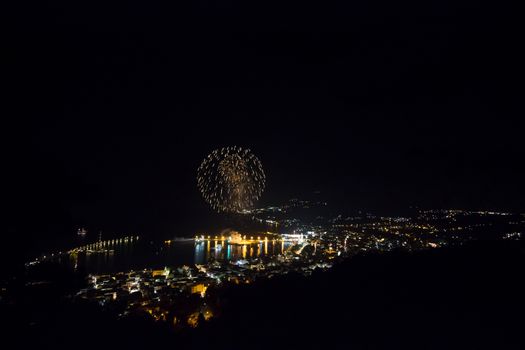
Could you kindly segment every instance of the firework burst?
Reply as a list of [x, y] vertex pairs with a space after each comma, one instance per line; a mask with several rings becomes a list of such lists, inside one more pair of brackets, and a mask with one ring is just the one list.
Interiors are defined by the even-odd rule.
[[210, 204], [213, 209], [219, 212], [241, 212], [245, 210], [250, 209], [263, 192], [265, 185], [265, 175], [260, 160], [248, 149], [244, 149], [234, 146], [214, 150], [203, 160], [197, 171], [197, 181], [198, 187], [206, 202]]

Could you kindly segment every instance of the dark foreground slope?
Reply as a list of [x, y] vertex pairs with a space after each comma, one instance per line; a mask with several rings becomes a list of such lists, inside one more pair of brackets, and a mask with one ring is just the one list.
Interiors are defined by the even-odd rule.
[[523, 323], [520, 318], [524, 311], [522, 277], [525, 248], [522, 242], [484, 242], [458, 248], [452, 248], [414, 253], [394, 253], [357, 257], [344, 262], [328, 272], [316, 274], [309, 278], [291, 275], [229, 290], [221, 298], [224, 307], [222, 316], [206, 323], [196, 330], [176, 333], [166, 326], [142, 320], [114, 321], [111, 315], [99, 312], [93, 307], [79, 305], [72, 307], [58, 301], [45, 307], [47, 321], [42, 324], [30, 325], [24, 324], [29, 309], [12, 307], [1, 315], [9, 324], [6, 334], [25, 346], [32, 345], [44, 348], [148, 348], [152, 347], [232, 349], [241, 348], [291, 348], [406, 349], [474, 349], [478, 348], [511, 349], [523, 348], [524, 342], [518, 338]]

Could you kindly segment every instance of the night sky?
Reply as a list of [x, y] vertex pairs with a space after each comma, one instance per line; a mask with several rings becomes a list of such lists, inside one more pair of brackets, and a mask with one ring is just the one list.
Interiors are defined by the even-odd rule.
[[213, 149], [232, 144], [250, 148], [263, 162], [268, 182], [260, 204], [271, 204], [293, 197], [306, 197], [317, 191], [343, 211], [399, 212], [409, 207], [495, 209], [525, 211], [523, 122], [519, 118], [518, 95], [513, 83], [517, 64], [513, 27], [514, 17], [504, 11], [465, 1], [394, 2], [390, 1], [293, 1], [283, 5], [281, 1], [198, 1], [186, 2], [122, 1], [108, 7], [107, 2], [51, 1], [16, 10], [7, 44], [9, 99], [16, 107], [3, 128], [4, 170], [7, 176], [4, 200], [8, 205], [6, 235], [11, 242], [54, 240], [72, 234], [71, 227], [84, 225], [114, 232], [144, 232], [154, 235], [176, 234], [211, 212], [197, 192], [195, 174], [200, 161]]

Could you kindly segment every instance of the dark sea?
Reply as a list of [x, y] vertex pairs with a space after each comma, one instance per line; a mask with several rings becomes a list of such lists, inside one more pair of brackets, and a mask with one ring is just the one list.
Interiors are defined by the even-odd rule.
[[115, 240], [105, 244], [91, 245], [91, 248], [77, 252], [65, 253], [55, 256], [53, 260], [74, 270], [80, 270], [88, 273], [99, 274], [146, 269], [161, 269], [165, 267], [177, 267], [185, 265], [203, 264], [213, 261], [233, 261], [281, 254], [289, 248], [291, 243], [287, 242], [268, 240], [256, 243], [239, 245], [220, 240], [213, 240], [197, 241], [193, 239], [183, 239], [167, 242], [151, 241], [139, 238], [131, 240]]

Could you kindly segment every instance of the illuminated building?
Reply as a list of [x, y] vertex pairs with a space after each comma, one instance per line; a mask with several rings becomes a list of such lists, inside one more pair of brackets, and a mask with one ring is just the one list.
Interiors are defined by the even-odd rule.
[[161, 276], [167, 277], [169, 275], [170, 271], [166, 266], [163, 270], [152, 270], [152, 277]]
[[191, 287], [191, 294], [195, 294], [200, 293], [202, 298], [203, 296], [204, 298], [208, 286], [207, 286], [202, 283], [198, 284]]

